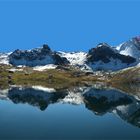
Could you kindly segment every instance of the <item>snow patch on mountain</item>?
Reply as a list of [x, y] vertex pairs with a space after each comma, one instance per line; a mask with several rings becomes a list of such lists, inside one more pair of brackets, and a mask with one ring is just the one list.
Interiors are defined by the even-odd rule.
[[66, 53], [66, 52], [59, 51], [58, 54], [62, 57], [68, 58], [67, 59], [70, 63], [70, 65], [83, 65], [85, 63], [86, 59], [87, 53], [83, 52], [70, 52]]
[[12, 53], [0, 53], [0, 64], [4, 64], [9, 65], [9, 57], [8, 56]]
[[78, 69], [79, 67], [81, 71], [86, 72], [91, 72], [92, 74], [93, 71], [92, 66], [91, 68], [88, 64], [84, 64], [82, 65], [78, 65]]
[[106, 63], [105, 63], [102, 61], [98, 61], [93, 63], [89, 63], [89, 67], [93, 69], [94, 70], [114, 70], [112, 71], [123, 69], [129, 67], [135, 66], [137, 64], [134, 63], [130, 64], [124, 63], [123, 64], [121, 60], [117, 59], [110, 58], [110, 62]]
[[53, 64], [47, 64], [49, 65], [41, 66], [37, 66], [33, 67], [33, 70], [38, 71], [44, 71], [48, 69], [54, 69], [58, 66]]
[[54, 64], [55, 63], [53, 59], [51, 58], [53, 57], [47, 56], [46, 57], [45, 56], [43, 60], [38, 60], [40, 59], [36, 60], [29, 61], [23, 58], [18, 60], [17, 59], [13, 59], [12, 61], [12, 65], [13, 64], [17, 66], [20, 65], [33, 66], [41, 65]]

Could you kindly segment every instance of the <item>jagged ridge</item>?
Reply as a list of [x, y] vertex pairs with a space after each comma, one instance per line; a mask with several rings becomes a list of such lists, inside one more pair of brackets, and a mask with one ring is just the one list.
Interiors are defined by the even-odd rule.
[[49, 47], [48, 45], [43, 45], [43, 47], [41, 48], [33, 49], [29, 51], [25, 50], [27, 51], [16, 50], [11, 54], [9, 56], [9, 63], [13, 65], [19, 65], [32, 66], [45, 65], [49, 64], [62, 65], [68, 64], [69, 62], [66, 58], [62, 57], [60, 57], [57, 53], [52, 51]]
[[15, 66], [22, 65], [34, 67], [35, 66], [45, 66], [51, 64], [54, 65], [66, 65], [64, 66], [70, 65], [80, 69], [84, 71], [101, 70], [118, 70], [137, 65], [139, 63], [140, 59], [140, 37], [135, 37], [124, 43], [116, 47], [112, 47], [110, 46], [106, 43], [101, 43], [94, 48], [90, 49], [88, 53], [82, 52], [73, 52], [69, 53], [63, 52], [56, 52], [51, 50], [48, 45], [44, 45], [42, 46], [44, 47], [35, 49], [22, 51], [20, 50], [16, 50], [12, 53], [8, 54], [0, 54], [0, 64], [11, 64]]

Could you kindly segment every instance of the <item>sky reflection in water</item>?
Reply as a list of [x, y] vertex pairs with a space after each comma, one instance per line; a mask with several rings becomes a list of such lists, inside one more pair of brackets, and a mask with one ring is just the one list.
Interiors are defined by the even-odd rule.
[[29, 88], [14, 87], [6, 91], [2, 90], [0, 92], [0, 112], [1, 116], [0, 123], [0, 138], [3, 139], [40, 139], [92, 139], [94, 138], [99, 139], [103, 138], [118, 139], [136, 139], [140, 138], [140, 102], [137, 97], [128, 95], [116, 90], [112, 89], [101, 89], [86, 87], [79, 87], [69, 90], [54, 92], [45, 91], [40, 89]]

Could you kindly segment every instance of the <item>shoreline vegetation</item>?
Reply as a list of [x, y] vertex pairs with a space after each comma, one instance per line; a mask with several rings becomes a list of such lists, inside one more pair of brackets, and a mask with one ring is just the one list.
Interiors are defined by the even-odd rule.
[[29, 67], [24, 67], [22, 71], [19, 68], [15, 67], [8, 65], [0, 65], [0, 87], [1, 89], [10, 87], [8, 86], [11, 85], [16, 85], [29, 86], [38, 85], [50, 88], [53, 88], [57, 90], [65, 89], [78, 86], [91, 86], [97, 83], [102, 83], [107, 86], [115, 88], [129, 93], [131, 92], [136, 92], [140, 89], [138, 89], [134, 91], [135, 87], [140, 84], [140, 68], [138, 67], [134, 67], [119, 71], [115, 72], [111, 72], [99, 71], [91, 73], [85, 72], [83, 72], [77, 69], [71, 68], [66, 69], [62, 68], [56, 69], [50, 69], [43, 71], [36, 71]]

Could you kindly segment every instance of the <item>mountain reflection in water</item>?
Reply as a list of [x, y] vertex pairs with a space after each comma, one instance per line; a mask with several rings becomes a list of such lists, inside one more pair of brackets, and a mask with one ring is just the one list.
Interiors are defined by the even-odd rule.
[[40, 88], [29, 87], [27, 88], [22, 87], [18, 87], [14, 86], [7, 90], [0, 90], [0, 99], [3, 100], [10, 100], [14, 103], [16, 104], [20, 103], [25, 104], [25, 103], [39, 108], [39, 109], [43, 111], [46, 110], [49, 105], [57, 103], [66, 104], [66, 103], [75, 105], [84, 104], [86, 109], [90, 110], [91, 111], [95, 114], [101, 116], [107, 113], [113, 113], [118, 115], [118, 116], [132, 125], [140, 127], [140, 101], [138, 97], [122, 93], [121, 91], [113, 89], [102, 88], [88, 87], [77, 87], [72, 89], [60, 91], [50, 90], [43, 90]]

